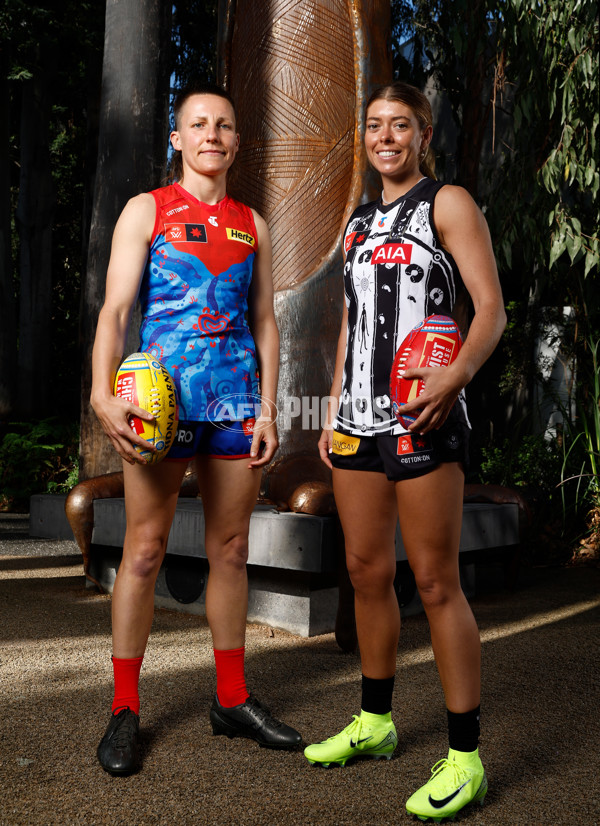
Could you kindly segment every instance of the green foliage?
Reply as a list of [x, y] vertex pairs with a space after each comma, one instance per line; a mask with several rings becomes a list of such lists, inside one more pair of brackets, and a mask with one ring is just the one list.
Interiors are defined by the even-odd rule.
[[[395, 43], [395, 67], [401, 78], [441, 93], [435, 102], [436, 119], [449, 108], [455, 132], [447, 128], [433, 138], [445, 182], [466, 185], [480, 203], [489, 224], [510, 320], [501, 346], [505, 372], [492, 380], [508, 403], [505, 419], [495, 410], [484, 411], [494, 425], [498, 441], [483, 458], [482, 476], [510, 485], [539, 485], [547, 472], [548, 488], [563, 493], [563, 505], [572, 515], [578, 499], [589, 504], [590, 485], [597, 485], [597, 449], [595, 439], [598, 408], [583, 383], [570, 389], [578, 414], [573, 421], [567, 414], [563, 442], [544, 446], [524, 434], [534, 431], [533, 386], [539, 386], [544, 371], [534, 358], [536, 338], [547, 325], [546, 314], [572, 308], [572, 323], [562, 326], [561, 350], [576, 367], [577, 376], [598, 374], [588, 341], [597, 340], [600, 329], [598, 207], [600, 184], [598, 161], [599, 28], [596, 0], [505, 0], [501, 3], [481, 0], [393, 0], [393, 33], [400, 38], [412, 34], [413, 54], [421, 58], [419, 65], [399, 57], [399, 39]], [[561, 469], [565, 483], [560, 490]]]
[[506, 438], [499, 444], [492, 444], [482, 448], [482, 459], [480, 467], [480, 480], [486, 484], [498, 484], [508, 487], [531, 488], [550, 496], [556, 489], [556, 481], [560, 476], [562, 456], [559, 444], [552, 440], [546, 440], [543, 436], [526, 435], [516, 440]]
[[[498, 194], [508, 194], [514, 207], [500, 219], [498, 207], [493, 211], [499, 234], [501, 265], [510, 267], [522, 262], [533, 277], [540, 278], [540, 268], [558, 293], [561, 281], [569, 275], [581, 278], [596, 277], [600, 259], [597, 200], [600, 184], [598, 165], [598, 27], [597, 4], [591, 0], [555, 0], [541, 4], [535, 0], [512, 0], [505, 4], [502, 17], [498, 18], [498, 53], [505, 62], [505, 102], [512, 116], [512, 130], [507, 139], [507, 177]], [[510, 260], [510, 253], [517, 246], [519, 256]]]
[[591, 369], [582, 381], [577, 407], [577, 416], [573, 422], [567, 416], [563, 443], [564, 455], [561, 473], [561, 483], [565, 513], [568, 513], [569, 488], [573, 502], [573, 508], [576, 514], [587, 513], [590, 508], [600, 509], [600, 389], [599, 358], [600, 338], [589, 342], [591, 357]]
[[[453, 181], [466, 186], [473, 192], [485, 191], [482, 201], [492, 233], [500, 271], [513, 299], [527, 294], [532, 287], [549, 293], [555, 303], [570, 303], [564, 285], [571, 279], [597, 278], [600, 255], [597, 202], [600, 183], [598, 164], [599, 76], [597, 3], [591, 0], [504, 0], [501, 4], [487, 0], [392, 0], [396, 73], [422, 87], [427, 79], [446, 96], [458, 132], [456, 150], [452, 157], [441, 155], [442, 166], [455, 171]], [[400, 43], [410, 32], [412, 39], [414, 62], [401, 58]], [[479, 186], [469, 179], [469, 160], [479, 165]], [[492, 154], [483, 154], [485, 129]]]
[[62, 423], [55, 417], [36, 422], [12, 423], [6, 426], [4, 435], [0, 444], [0, 509], [27, 510], [30, 496], [36, 493], [66, 493], [78, 482], [79, 427], [72, 423]]
[[[66, 0], [60, 4], [43, 0], [32, 5], [19, 0], [6, 0], [0, 12], [0, 41], [7, 73], [11, 129], [9, 146], [11, 201], [14, 210], [17, 204], [20, 184], [22, 135], [19, 130], [20, 114], [25, 86], [41, 76], [47, 86], [49, 101], [48, 121], [36, 125], [48, 139], [53, 187], [56, 194], [56, 203], [52, 217], [52, 301], [46, 309], [51, 321], [51, 337], [44, 344], [51, 352], [53, 367], [53, 403], [49, 412], [63, 414], [71, 418], [77, 415], [80, 403], [78, 337], [80, 289], [85, 270], [83, 235], [88, 228], [95, 158], [97, 151], [93, 116], [99, 101], [104, 21], [104, 3]], [[3, 275], [18, 301], [20, 293], [18, 236], [14, 227], [12, 237], [13, 271]]]
[[545, 439], [542, 435], [528, 435], [512, 438], [505, 437], [501, 442], [489, 444], [481, 449], [480, 481], [486, 484], [498, 484], [519, 491], [528, 504], [530, 516], [523, 546], [525, 557], [531, 562], [565, 561], [572, 536], [567, 536], [562, 511], [563, 503], [558, 485], [563, 457], [559, 439]]
[[527, 312], [527, 305], [513, 300], [508, 302], [506, 308], [507, 322], [502, 341], [502, 347], [504, 358], [504, 367], [499, 383], [500, 392], [505, 395], [514, 392], [515, 388], [527, 386], [531, 381], [538, 370], [531, 356], [533, 350], [536, 333], [536, 327], [531, 313]]

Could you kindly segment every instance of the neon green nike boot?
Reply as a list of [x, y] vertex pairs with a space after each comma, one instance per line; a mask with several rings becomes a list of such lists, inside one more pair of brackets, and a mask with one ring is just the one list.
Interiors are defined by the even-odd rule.
[[320, 743], [307, 746], [304, 751], [305, 756], [311, 764], [319, 764], [327, 767], [334, 763], [344, 767], [349, 759], [356, 757], [372, 758], [377, 759], [383, 758], [389, 760], [397, 744], [397, 737], [396, 730], [391, 718], [391, 713], [380, 715], [361, 711], [361, 715], [353, 715], [353, 721], [338, 734]]
[[407, 813], [415, 815], [422, 821], [430, 819], [438, 822], [445, 818], [453, 820], [457, 812], [469, 804], [477, 802], [482, 806], [488, 787], [487, 779], [477, 749], [472, 752], [461, 752], [450, 749], [447, 758], [439, 761], [432, 767], [430, 780], [413, 794], [406, 803]]

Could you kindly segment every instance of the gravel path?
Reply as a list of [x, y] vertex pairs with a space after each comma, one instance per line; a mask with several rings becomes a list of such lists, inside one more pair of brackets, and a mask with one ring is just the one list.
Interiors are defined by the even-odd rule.
[[[390, 762], [365, 761], [330, 771], [311, 767], [300, 752], [282, 753], [259, 748], [253, 741], [212, 736], [208, 715], [214, 683], [210, 635], [205, 619], [157, 609], [141, 680], [144, 769], [136, 776], [114, 779], [100, 770], [94, 752], [108, 720], [111, 692], [110, 643], [110, 597], [86, 589], [76, 543], [29, 539], [27, 516], [0, 515], [0, 685], [2, 705], [0, 724], [0, 825], [59, 824], [262, 826], [412, 823], [402, 804], [446, 750], [445, 712], [423, 615], [404, 620], [393, 709], [401, 745]], [[502, 590], [500, 571], [493, 564], [478, 567], [479, 594], [471, 601], [483, 638], [482, 755], [491, 785], [485, 806], [459, 818], [472, 826], [562, 826], [600, 823], [600, 727], [599, 710], [600, 571], [588, 569], [524, 569], [515, 593]], [[359, 657], [342, 653], [331, 634], [309, 639], [250, 624], [247, 635], [247, 666], [249, 686], [283, 719], [301, 731], [306, 742], [321, 740], [342, 728], [359, 709]]]

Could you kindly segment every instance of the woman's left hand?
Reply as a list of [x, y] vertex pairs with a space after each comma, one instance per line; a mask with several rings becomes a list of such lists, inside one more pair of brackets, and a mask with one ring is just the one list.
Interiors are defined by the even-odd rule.
[[423, 393], [399, 409], [401, 414], [420, 412], [414, 423], [410, 425], [409, 431], [413, 433], [424, 434], [433, 429], [438, 429], [443, 425], [466, 382], [458, 372], [455, 365], [448, 367], [411, 368], [405, 371], [403, 379], [421, 379], [424, 383]]
[[[269, 416], [262, 415], [256, 419], [253, 432], [253, 438], [250, 452], [252, 459], [248, 466], [251, 469], [265, 466], [270, 462], [277, 450], [279, 445], [276, 422], [275, 419]], [[262, 455], [261, 454], [261, 444], [263, 444]]]

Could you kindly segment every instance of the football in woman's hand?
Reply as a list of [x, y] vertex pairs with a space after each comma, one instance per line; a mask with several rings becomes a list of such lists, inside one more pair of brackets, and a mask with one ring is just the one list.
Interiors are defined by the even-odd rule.
[[145, 421], [136, 416], [130, 416], [129, 422], [133, 431], [156, 448], [156, 452], [134, 446], [148, 464], [155, 464], [165, 457], [172, 444], [176, 434], [178, 421], [178, 409], [175, 385], [169, 373], [162, 363], [146, 352], [130, 354], [121, 364], [115, 377], [113, 394], [117, 397], [122, 398], [151, 413], [154, 417], [154, 421]]
[[390, 377], [390, 396], [394, 413], [399, 422], [407, 429], [418, 417], [421, 410], [416, 410], [403, 414], [399, 411], [401, 407], [421, 395], [424, 389], [424, 382], [419, 379], [403, 379], [404, 372], [410, 368], [437, 367], [446, 367], [455, 360], [462, 345], [462, 339], [457, 326], [451, 317], [440, 315], [431, 315], [414, 327], [401, 344], [394, 359]]

